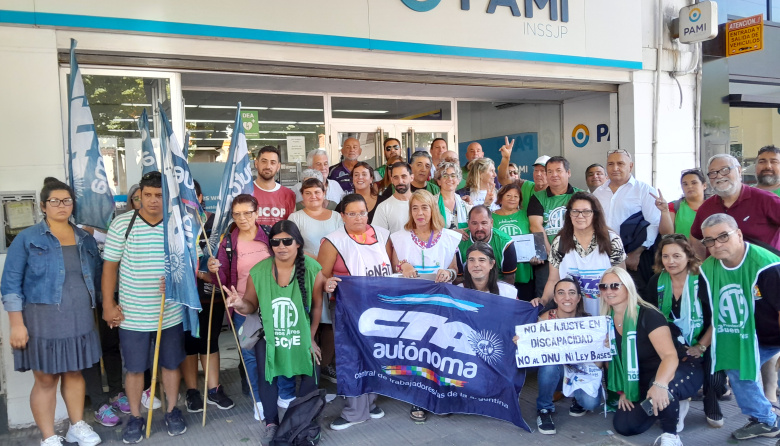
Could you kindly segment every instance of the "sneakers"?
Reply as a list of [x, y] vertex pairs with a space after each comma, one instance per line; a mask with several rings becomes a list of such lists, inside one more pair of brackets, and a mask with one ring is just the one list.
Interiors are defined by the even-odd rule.
[[678, 420], [677, 427], [677, 433], [683, 432], [684, 427], [684, 420], [689, 410], [690, 404], [690, 400], [686, 399], [680, 401], [679, 404]]
[[94, 414], [95, 420], [100, 424], [104, 426], [111, 427], [115, 426], [121, 423], [120, 418], [115, 414], [113, 405], [107, 404], [103, 404]]
[[45, 439], [41, 440], [41, 446], [63, 446], [62, 443], [62, 437], [55, 435], [52, 436]]
[[262, 404], [260, 401], [258, 401], [254, 410], [254, 416], [255, 420], [259, 421], [263, 419], [264, 419], [264, 412]]
[[354, 425], [359, 424], [364, 422], [365, 420], [362, 421], [350, 422], [341, 417], [339, 417], [330, 424], [330, 428], [337, 431], [346, 429]]
[[369, 411], [369, 414], [370, 418], [375, 419], [379, 419], [385, 416], [385, 415], [384, 411], [380, 408], [381, 407], [375, 406], [375, 408]]
[[220, 384], [215, 388], [208, 390], [207, 401], [208, 404], [216, 405], [220, 409], [225, 410], [230, 409], [234, 406], [234, 402], [225, 394], [222, 386]]
[[273, 423], [265, 426], [261, 435], [261, 444], [268, 444], [274, 439], [276, 432], [278, 428], [278, 425]]
[[547, 435], [556, 434], [556, 429], [554, 423], [552, 419], [552, 412], [545, 409], [537, 410], [537, 424], [539, 432]]
[[109, 400], [114, 409], [116, 409], [125, 414], [131, 413], [128, 399], [124, 392], [121, 392], [113, 398]]
[[773, 426], [760, 422], [756, 419], [751, 417], [747, 424], [733, 432], [732, 435], [735, 439], [740, 440], [748, 439], [760, 436], [769, 437], [776, 437], [780, 432], [777, 426]]
[[195, 389], [188, 389], [186, 392], [186, 398], [185, 396], [186, 404], [186, 408], [188, 412], [193, 413], [198, 413], [203, 411], [203, 400], [199, 391]]
[[706, 420], [709, 426], [714, 428], [718, 428], [722, 427], [725, 423], [725, 421], [722, 416], [718, 419], [711, 418], [706, 416]]
[[181, 435], [186, 432], [187, 428], [181, 412], [177, 407], [174, 407], [171, 412], [165, 414], [164, 420], [169, 436], [176, 436]]
[[[141, 400], [142, 404], [146, 409], [150, 409], [149, 399], [150, 401], [151, 392], [151, 388], [145, 390], [142, 394], [142, 396]], [[153, 408], [158, 410], [161, 406], [161, 402], [156, 396], [154, 399], [154, 403]]]
[[99, 435], [94, 432], [93, 428], [84, 421], [83, 420], [71, 425], [66, 435], [65, 440], [70, 443], [78, 443], [79, 446], [94, 446], [98, 444], [102, 441]]
[[684, 446], [680, 439], [678, 435], [669, 433], [663, 433], [661, 436], [657, 437], [652, 446]]
[[573, 399], [569, 411], [569, 415], [573, 417], [580, 417], [586, 414], [587, 410], [585, 409], [577, 403], [576, 399]]
[[123, 443], [128, 444], [135, 444], [141, 442], [144, 436], [145, 432], [145, 422], [144, 418], [140, 417], [135, 417], [131, 416], [128, 421], [126, 426], [123, 432], [122, 437]]
[[321, 377], [333, 383], [337, 383], [337, 376], [335, 367], [332, 365], [328, 365], [328, 366], [322, 369], [321, 372]]

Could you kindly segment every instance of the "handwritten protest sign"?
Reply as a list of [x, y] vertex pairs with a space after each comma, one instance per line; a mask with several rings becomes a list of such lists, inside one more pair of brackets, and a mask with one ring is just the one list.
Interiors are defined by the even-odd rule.
[[571, 364], [596, 361], [610, 361], [615, 353], [614, 330], [610, 317], [604, 316], [592, 317], [559, 319], [549, 320], [527, 325], [516, 326], [517, 343], [516, 362], [519, 368], [561, 364]]

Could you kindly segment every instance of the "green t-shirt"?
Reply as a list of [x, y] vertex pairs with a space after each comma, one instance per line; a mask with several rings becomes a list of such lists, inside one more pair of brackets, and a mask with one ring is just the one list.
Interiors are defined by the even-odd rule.
[[[512, 239], [507, 234], [500, 230], [493, 228], [489, 244], [493, 250], [496, 262], [496, 264], [500, 274], [505, 273], [507, 274], [515, 271], [502, 271], [504, 252], [508, 245], [513, 243]], [[459, 250], [462, 264], [465, 269], [467, 259], [466, 252], [473, 244], [469, 230], [466, 228], [467, 239], [460, 242], [459, 246]], [[508, 248], [513, 250], [513, 245]]]
[[771, 192], [773, 193], [780, 197], [780, 188], [778, 188], [774, 190]]
[[[510, 215], [503, 216], [493, 212], [493, 223], [495, 228], [505, 233], [511, 237], [530, 233], [529, 223], [525, 211], [522, 209]], [[526, 262], [518, 262], [517, 266], [517, 270], [515, 274], [515, 282], [520, 283], [529, 283], [532, 277], [532, 268], [530, 263]], [[514, 247], [509, 248], [514, 250]]]
[[690, 238], [690, 231], [696, 216], [696, 211], [692, 210], [685, 200], [681, 198], [679, 206], [675, 213], [674, 229], [676, 233], [684, 235], [688, 238]]
[[382, 178], [384, 178], [387, 166], [386, 164], [375, 169], [375, 172]]
[[[566, 207], [573, 194], [582, 190], [569, 185], [568, 189], [565, 194], [557, 195], [549, 195], [549, 188], [534, 193], [532, 196], [536, 198], [539, 202], [543, 211], [543, 227], [550, 243], [562, 228], [566, 217]], [[530, 214], [534, 211], [526, 209]]]
[[530, 200], [531, 195], [533, 195], [534, 191], [535, 184], [533, 181], [525, 180], [521, 186], [521, 192], [522, 200], [521, 207], [523, 211], [527, 211], [528, 204]]

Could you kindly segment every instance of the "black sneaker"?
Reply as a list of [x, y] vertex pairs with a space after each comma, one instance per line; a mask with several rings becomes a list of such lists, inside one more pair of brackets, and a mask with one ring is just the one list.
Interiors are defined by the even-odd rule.
[[743, 427], [736, 430], [731, 435], [738, 440], [744, 440], [760, 436], [769, 437], [777, 437], [780, 431], [777, 426], [773, 426], [760, 422], [756, 419], [751, 417], [748, 422]]
[[586, 414], [587, 410], [585, 409], [577, 403], [576, 399], [573, 399], [569, 411], [569, 415], [575, 417], [580, 417]]
[[164, 420], [169, 436], [174, 436], [181, 435], [186, 432], [187, 428], [181, 412], [178, 408], [174, 407], [171, 412], [165, 414]]
[[336, 382], [337, 384], [337, 378], [335, 366], [329, 365], [328, 366], [322, 369], [321, 372], [321, 377], [328, 380], [335, 384]]
[[552, 419], [552, 412], [545, 409], [537, 410], [537, 424], [539, 432], [547, 435], [556, 434], [556, 429], [554, 423]]
[[143, 440], [145, 432], [145, 420], [141, 417], [133, 417], [131, 414], [121, 436], [124, 444], [135, 444], [140, 442]]
[[230, 398], [225, 395], [223, 387], [219, 384], [217, 387], [208, 391], [207, 402], [209, 404], [216, 405], [219, 409], [226, 410], [234, 407], [234, 402]]
[[276, 432], [278, 428], [278, 424], [272, 423], [266, 425], [261, 433], [261, 444], [269, 444], [274, 439]]
[[198, 413], [203, 411], [203, 400], [201, 395], [199, 391], [195, 389], [188, 389], [186, 393], [186, 407], [188, 412], [193, 413]]

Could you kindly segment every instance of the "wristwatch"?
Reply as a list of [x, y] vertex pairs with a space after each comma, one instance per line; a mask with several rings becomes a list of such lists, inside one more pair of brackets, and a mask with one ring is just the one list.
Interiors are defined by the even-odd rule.
[[708, 347], [701, 344], [697, 344], [696, 346], [702, 353], [706, 352], [706, 351]]

